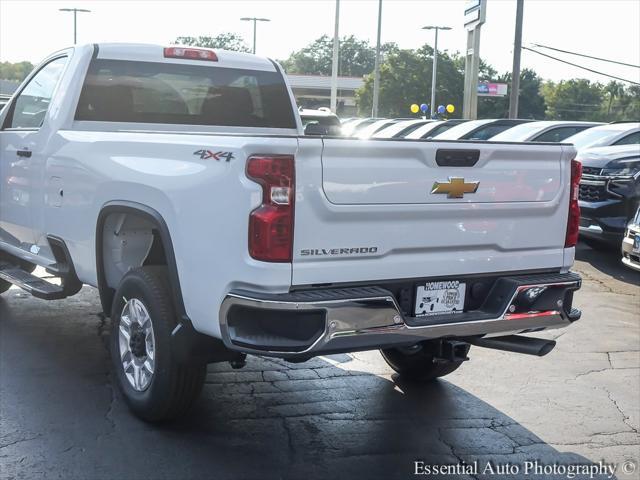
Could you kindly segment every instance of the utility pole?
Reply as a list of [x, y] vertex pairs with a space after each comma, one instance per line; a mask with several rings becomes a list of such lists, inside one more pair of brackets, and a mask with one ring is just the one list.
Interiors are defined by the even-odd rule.
[[67, 12], [73, 12], [73, 44], [75, 45], [77, 42], [77, 14], [78, 12], [83, 13], [87, 13], [91, 12], [91, 11], [87, 9], [69, 8], [62, 8], [58, 10], [60, 11]]
[[339, 6], [340, 0], [336, 0], [335, 15], [335, 22], [333, 46], [332, 72], [331, 81], [331, 91], [330, 108], [333, 113], [337, 113], [337, 86], [339, 63]]
[[519, 90], [520, 80], [520, 72], [521, 54], [522, 36], [523, 12], [524, 0], [517, 0], [515, 35], [514, 43], [512, 75], [510, 96], [509, 113], [509, 118], [517, 118], [518, 116]]
[[426, 26], [421, 29], [428, 30], [435, 30], [435, 37], [433, 58], [432, 73], [432, 78], [430, 108], [430, 112], [432, 119], [436, 111], [436, 99], [437, 71], [438, 49], [438, 34], [439, 30], [451, 30], [451, 27], [441, 26]]
[[256, 26], [258, 21], [264, 22], [268, 22], [271, 20], [266, 18], [248, 17], [243, 17], [239, 20], [244, 21], [252, 21], [253, 23], [253, 47], [252, 51], [254, 55], [256, 52], [256, 34], [257, 28]]
[[377, 36], [376, 51], [374, 71], [374, 85], [373, 92], [372, 113], [372, 117], [377, 117], [378, 115], [379, 92], [380, 74], [380, 54], [381, 32], [382, 1], [383, 0], [379, 0], [378, 11], [378, 19]]

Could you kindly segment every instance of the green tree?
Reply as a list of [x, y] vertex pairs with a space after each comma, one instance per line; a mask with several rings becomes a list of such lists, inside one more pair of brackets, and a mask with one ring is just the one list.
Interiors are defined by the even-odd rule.
[[15, 63], [5, 62], [0, 62], [0, 79], [16, 81], [20, 82], [33, 70], [34, 66], [33, 64], [27, 61]]
[[[290, 54], [288, 58], [280, 62], [287, 73], [292, 73], [314, 75], [331, 75], [333, 52], [333, 38], [325, 34], [305, 47]], [[347, 36], [340, 40], [339, 74], [343, 76], [363, 76], [373, 71], [375, 62], [375, 48], [371, 46], [369, 42], [357, 39], [353, 36]], [[395, 43], [387, 43], [382, 45], [381, 50], [383, 56], [399, 49]]]
[[228, 32], [226, 33], [222, 33], [215, 36], [197, 36], [199, 37], [183, 36], [177, 37], [174, 43], [182, 45], [194, 46], [244, 52], [251, 52], [250, 48], [246, 44], [243, 37], [235, 33]]
[[[380, 115], [392, 117], [406, 117], [410, 115], [409, 108], [411, 104], [429, 103], [431, 87], [431, 76], [433, 60], [433, 48], [426, 45], [417, 50], [396, 49], [387, 54], [380, 70], [380, 86], [379, 109]], [[440, 52], [438, 60], [437, 95], [437, 103], [445, 105], [451, 103], [457, 107], [456, 112], [450, 117], [459, 117], [461, 112], [464, 78], [463, 70], [464, 66], [457, 55], [451, 56], [446, 52]], [[357, 93], [358, 106], [361, 114], [366, 115], [371, 111], [373, 92], [373, 75], [367, 75], [363, 86]]]
[[620, 97], [625, 93], [623, 84], [614, 80], [607, 84], [604, 88], [604, 92], [607, 96], [606, 105], [606, 119], [611, 121], [611, 116], [612, 108], [614, 101]]
[[[521, 70], [520, 79], [520, 90], [518, 110], [518, 117], [530, 119], [544, 119], [546, 108], [545, 100], [541, 93], [542, 79], [537, 73], [530, 69], [525, 69]], [[508, 116], [509, 106], [509, 96], [503, 97], [479, 97], [478, 102], [478, 118], [502, 118]], [[512, 77], [511, 73], [507, 73], [487, 80], [501, 83], [506, 83], [510, 85]]]
[[630, 85], [620, 91], [611, 108], [610, 120], [627, 120], [640, 121], [640, 85]]
[[604, 95], [602, 85], [585, 79], [571, 79], [557, 83], [551, 82], [546, 82], [542, 88], [542, 92], [547, 108], [546, 115], [547, 119], [556, 120], [578, 120], [595, 121], [602, 120], [601, 109]]

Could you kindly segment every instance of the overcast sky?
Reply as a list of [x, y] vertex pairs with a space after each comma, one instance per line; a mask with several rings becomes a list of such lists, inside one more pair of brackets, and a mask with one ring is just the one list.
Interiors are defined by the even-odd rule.
[[[36, 63], [51, 52], [69, 45], [73, 40], [72, 14], [57, 11], [63, 7], [88, 8], [92, 13], [78, 15], [78, 42], [137, 42], [167, 44], [180, 35], [212, 35], [229, 31], [241, 34], [250, 46], [252, 38], [252, 23], [239, 21], [240, 16], [257, 16], [270, 18], [271, 22], [258, 25], [257, 54], [281, 59], [324, 34], [333, 35], [335, 0], [201, 0], [197, 1], [175, 0], [0, 0], [0, 61], [29, 61]], [[539, 43], [563, 49], [638, 65], [640, 61], [640, 0], [525, 0], [523, 45]], [[466, 32], [463, 27], [464, 0], [383, 0], [382, 42], [396, 42], [401, 48], [414, 48], [426, 43], [433, 44], [433, 32], [419, 29], [428, 24], [452, 26], [453, 30], [440, 33], [439, 48], [463, 52], [466, 47]], [[511, 70], [515, 9], [515, 0], [488, 0], [487, 21], [482, 30], [481, 56], [500, 72]], [[340, 34], [375, 41], [377, 22], [377, 0], [341, 0]], [[531, 67], [547, 79], [558, 80], [579, 77], [605, 82], [609, 79], [523, 51], [522, 67]], [[615, 65], [562, 54], [547, 52], [573, 62], [640, 83], [640, 69]]]

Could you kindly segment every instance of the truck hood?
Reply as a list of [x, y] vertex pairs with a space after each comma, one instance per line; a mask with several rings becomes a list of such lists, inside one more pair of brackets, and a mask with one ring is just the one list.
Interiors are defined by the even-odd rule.
[[636, 156], [640, 157], [640, 145], [621, 145], [619, 146], [600, 147], [588, 149], [580, 151], [577, 158], [585, 167], [605, 168], [610, 164], [620, 159], [632, 156]]

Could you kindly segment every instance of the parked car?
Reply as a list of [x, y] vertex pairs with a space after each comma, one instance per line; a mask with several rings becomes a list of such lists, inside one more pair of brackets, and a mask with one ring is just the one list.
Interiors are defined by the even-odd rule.
[[329, 109], [324, 107], [319, 109], [299, 109], [299, 114], [304, 128], [308, 134], [308, 130], [305, 128], [310, 124], [314, 124], [324, 128], [317, 130], [316, 134], [333, 135], [342, 135], [342, 126], [339, 118]]
[[380, 118], [361, 118], [348, 123], [342, 125], [342, 134], [345, 136], [356, 136], [357, 132], [379, 120], [385, 120]]
[[595, 126], [602, 125], [602, 123], [592, 122], [550, 121], [537, 121], [535, 122], [529, 122], [514, 126], [490, 138], [490, 141], [525, 142], [547, 142], [558, 143], [575, 134], [582, 131]]
[[385, 128], [396, 124], [406, 120], [400, 119], [382, 119], [374, 122], [370, 124], [363, 128], [358, 129], [352, 136], [363, 139], [366, 139], [371, 137], [376, 133]]
[[414, 119], [410, 120], [403, 120], [391, 125], [385, 127], [371, 136], [371, 138], [401, 138], [424, 125], [429, 123], [433, 123], [433, 120], [425, 119]]
[[595, 127], [585, 130], [565, 139], [564, 142], [573, 144], [578, 151], [589, 148], [610, 146], [615, 145], [627, 145], [640, 144], [640, 122], [616, 122]]
[[482, 120], [471, 120], [455, 126], [433, 137], [438, 140], [487, 140], [500, 133], [506, 130], [522, 123], [531, 122], [531, 120], [519, 119], [486, 119]]
[[620, 146], [599, 147], [581, 150], [577, 157], [583, 165], [583, 172], [579, 187], [579, 203], [581, 212], [580, 227], [580, 234], [585, 243], [596, 249], [618, 247], [623, 237], [627, 223], [633, 217], [640, 202], [640, 145], [618, 145]]
[[432, 138], [446, 131], [455, 126], [468, 121], [464, 119], [452, 119], [450, 120], [443, 120], [433, 121], [428, 123], [405, 135], [404, 138], [411, 139], [425, 139]]
[[[304, 136], [301, 119], [280, 65], [252, 54], [198, 48], [127, 44], [76, 45], [51, 55], [29, 75], [0, 116], [0, 293], [14, 284], [44, 300], [62, 299], [78, 293], [84, 283], [97, 288], [103, 311], [111, 320], [111, 375], [133, 412], [148, 421], [158, 421], [184, 414], [204, 386], [207, 363], [229, 361], [235, 369], [243, 367], [247, 353], [301, 362], [320, 355], [379, 349], [385, 359], [406, 381], [427, 381], [452, 373], [467, 359], [471, 345], [542, 356], [552, 350], [556, 342], [517, 334], [569, 326], [580, 318], [571, 293], [581, 287], [580, 275], [570, 272], [578, 230], [577, 188], [580, 170], [573, 147], [547, 144], [488, 144], [484, 142], [416, 142]], [[28, 273], [37, 264], [59, 280], [55, 283]], [[15, 174], [27, 181], [13, 184]]]
[[640, 271], [640, 206], [634, 216], [627, 226], [621, 247], [622, 259], [623, 263], [633, 269]]

